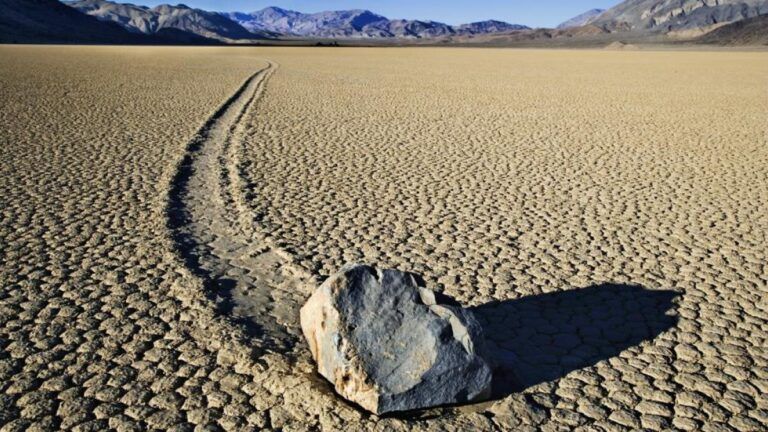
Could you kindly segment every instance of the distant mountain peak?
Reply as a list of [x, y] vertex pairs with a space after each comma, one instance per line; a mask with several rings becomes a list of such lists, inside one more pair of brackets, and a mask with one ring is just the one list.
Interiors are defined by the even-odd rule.
[[257, 11], [252, 12], [252, 13], [263, 12], [272, 12], [285, 14], [286, 13], [300, 13], [295, 11], [282, 8], [275, 6], [269, 6]]
[[564, 29], [583, 26], [589, 24], [598, 18], [598, 17], [605, 12], [605, 9], [599, 9], [595, 8], [587, 11], [572, 18], [558, 25], [556, 29]]

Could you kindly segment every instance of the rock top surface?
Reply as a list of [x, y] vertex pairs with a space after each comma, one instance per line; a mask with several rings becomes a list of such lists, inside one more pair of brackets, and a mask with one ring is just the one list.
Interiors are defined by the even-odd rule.
[[434, 292], [419, 285], [413, 275], [395, 270], [381, 270], [367, 265], [351, 264], [344, 267], [320, 286], [301, 309], [301, 326], [321, 375], [330, 381], [341, 396], [376, 414], [417, 409], [479, 400], [490, 395], [492, 372], [483, 357], [483, 342], [482, 329], [470, 312], [459, 307], [437, 303]]

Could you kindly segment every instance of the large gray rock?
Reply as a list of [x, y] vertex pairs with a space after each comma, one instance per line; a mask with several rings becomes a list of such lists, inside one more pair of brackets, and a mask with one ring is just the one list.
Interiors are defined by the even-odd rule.
[[438, 303], [432, 291], [419, 286], [412, 275], [395, 270], [380, 270], [367, 265], [346, 265], [322, 284], [301, 309], [301, 325], [320, 373], [333, 384], [337, 393], [373, 413], [379, 414], [480, 400], [490, 395], [492, 372], [483, 357], [482, 329], [470, 312], [461, 308]]

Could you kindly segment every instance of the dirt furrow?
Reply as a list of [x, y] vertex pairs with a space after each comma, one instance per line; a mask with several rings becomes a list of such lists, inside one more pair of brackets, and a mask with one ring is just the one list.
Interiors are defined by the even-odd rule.
[[203, 279], [209, 296], [217, 305], [220, 311], [244, 326], [260, 347], [284, 353], [291, 352], [300, 333], [298, 325], [298, 309], [310, 286], [310, 277], [292, 264], [288, 254], [270, 245], [254, 226], [253, 218], [247, 207], [238, 176], [244, 119], [256, 116], [256, 108], [269, 78], [277, 66], [271, 62], [267, 67], [252, 75], [241, 87], [202, 127], [188, 146], [187, 153], [174, 179], [169, 198], [168, 221], [177, 251], [191, 271]]

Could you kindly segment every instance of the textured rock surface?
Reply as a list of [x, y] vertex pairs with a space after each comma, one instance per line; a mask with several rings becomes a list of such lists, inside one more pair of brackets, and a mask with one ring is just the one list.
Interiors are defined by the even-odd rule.
[[457, 307], [438, 304], [432, 291], [419, 286], [412, 275], [395, 270], [382, 270], [364, 265], [352, 264], [344, 267], [320, 286], [301, 310], [301, 326], [321, 374], [333, 383], [337, 392], [346, 398], [377, 414], [478, 400], [490, 395], [491, 369], [482, 357], [482, 329], [470, 312]]
[[733, 22], [763, 14], [768, 13], [768, 1], [764, 0], [626, 0], [603, 13], [593, 23], [598, 26], [613, 30], [641, 30], [666, 31], [688, 29], [707, 28], [719, 23]]
[[735, 45], [745, 44], [750, 45], [768, 45], [768, 15], [758, 15], [760, 16], [750, 18], [725, 25], [704, 35], [698, 41], [702, 43], [712, 44]]

